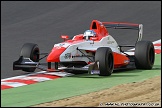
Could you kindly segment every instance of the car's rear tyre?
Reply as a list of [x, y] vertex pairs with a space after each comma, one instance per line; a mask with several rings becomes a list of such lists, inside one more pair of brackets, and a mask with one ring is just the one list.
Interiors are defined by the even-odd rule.
[[114, 61], [113, 54], [111, 48], [107, 47], [101, 47], [97, 49], [95, 56], [95, 60], [98, 64], [99, 62], [99, 68], [100, 72], [99, 76], [110, 76], [112, 74], [114, 67]]
[[[21, 49], [20, 56], [22, 56], [26, 58], [30, 58], [33, 62], [39, 62], [39, 48], [37, 44], [31, 43], [25, 43]], [[21, 70], [28, 72], [34, 72], [36, 68], [24, 68]]]
[[136, 43], [135, 48], [135, 65], [137, 69], [152, 69], [153, 65], [154, 65], [155, 55], [154, 46], [152, 42], [148, 41], [140, 41]]

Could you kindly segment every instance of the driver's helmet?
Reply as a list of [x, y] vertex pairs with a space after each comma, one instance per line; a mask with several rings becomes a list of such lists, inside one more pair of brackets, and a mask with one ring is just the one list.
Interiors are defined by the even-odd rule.
[[95, 37], [96, 35], [96, 33], [92, 30], [86, 30], [83, 35], [84, 37], [84, 39], [89, 40], [91, 36], [92, 37]]

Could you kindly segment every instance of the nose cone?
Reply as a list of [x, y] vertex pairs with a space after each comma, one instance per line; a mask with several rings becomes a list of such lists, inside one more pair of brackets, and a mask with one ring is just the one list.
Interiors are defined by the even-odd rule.
[[54, 47], [50, 53], [47, 58], [47, 62], [60, 62], [60, 56], [66, 49], [67, 48], [61, 47], [57, 48], [59, 47]]

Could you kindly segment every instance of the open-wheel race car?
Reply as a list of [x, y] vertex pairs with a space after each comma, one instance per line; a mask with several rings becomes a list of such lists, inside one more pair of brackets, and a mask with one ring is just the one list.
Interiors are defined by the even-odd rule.
[[[126, 69], [132, 67], [139, 69], [152, 69], [154, 62], [155, 56], [153, 43], [150, 41], [142, 41], [143, 28], [142, 24], [127, 23], [115, 22], [101, 22], [97, 20], [93, 20], [90, 25], [90, 29], [85, 31], [84, 34], [75, 35], [72, 39], [67, 39], [70, 37], [66, 35], [61, 36], [64, 40], [65, 41], [54, 45], [50, 53], [40, 53], [40, 51], [38, 45], [33, 43], [25, 43], [22, 48], [20, 53], [20, 57], [17, 61], [13, 62], [13, 70], [22, 70], [28, 72], [34, 72], [36, 68], [43, 70], [48, 71], [56, 72], [64, 70], [68, 71], [69, 70], [82, 70], [86, 71], [90, 74], [97, 74], [101, 76], [110, 76], [115, 69]], [[118, 45], [118, 44], [115, 40], [109, 33], [107, 29], [107, 28], [122, 29], [131, 29], [138, 30], [138, 37], [136, 41], [135, 45]], [[126, 51], [122, 50], [122, 47], [134, 47], [135, 51], [134, 52], [130, 51]], [[44, 57], [48, 57], [46, 59], [47, 65], [45, 66], [40, 63], [41, 59], [46, 58]], [[39, 57], [44, 54], [45, 55], [41, 58]]]

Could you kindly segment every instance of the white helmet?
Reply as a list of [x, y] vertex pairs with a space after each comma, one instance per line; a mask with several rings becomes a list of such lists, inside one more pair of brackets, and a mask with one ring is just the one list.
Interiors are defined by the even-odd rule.
[[95, 37], [96, 35], [96, 33], [92, 30], [87, 30], [85, 31], [83, 37], [84, 35], [84, 39], [89, 40], [91, 36], [92, 37]]

